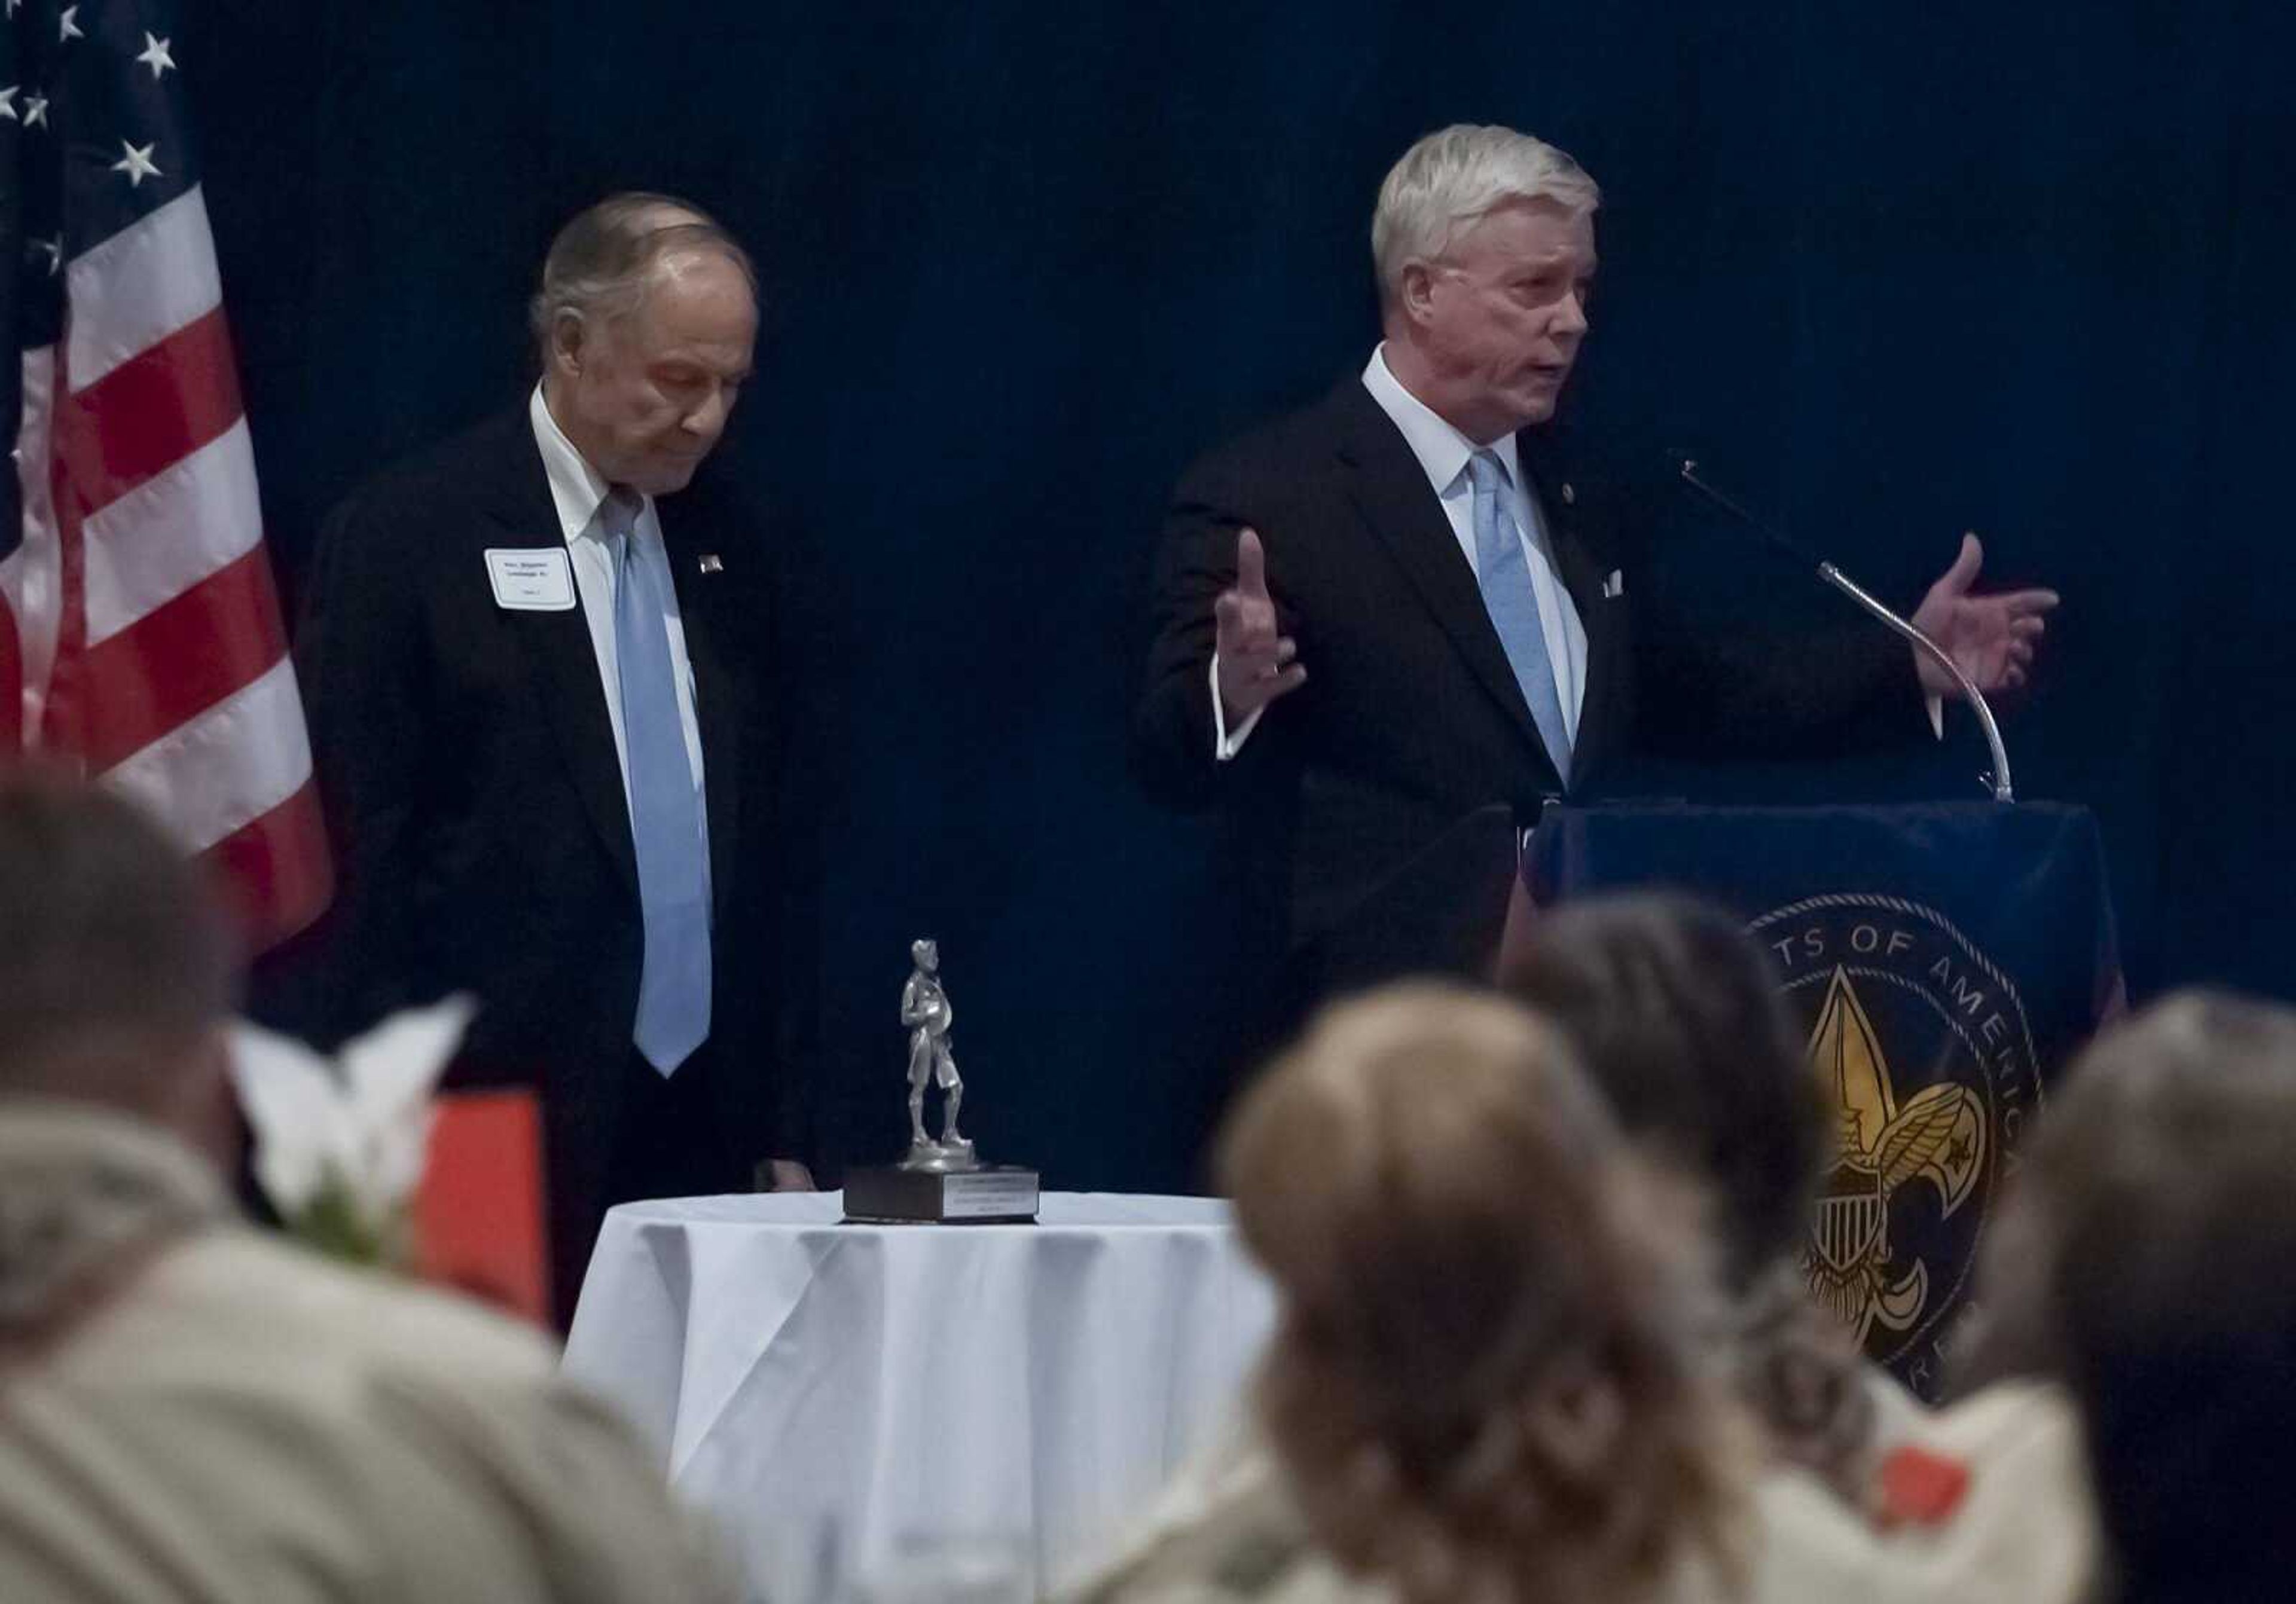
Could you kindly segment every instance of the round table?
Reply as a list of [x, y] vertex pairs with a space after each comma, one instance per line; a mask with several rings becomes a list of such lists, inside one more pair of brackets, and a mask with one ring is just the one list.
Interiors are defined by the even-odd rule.
[[613, 1398], [661, 1446], [671, 1484], [719, 1522], [756, 1592], [780, 1604], [826, 1604], [917, 1548], [988, 1541], [1025, 1555], [1038, 1597], [1073, 1579], [1144, 1510], [1182, 1461], [1228, 1422], [1273, 1319], [1268, 1288], [1243, 1255], [1223, 1201], [1188, 1198], [1046, 1193], [1037, 1225], [894, 1226], [841, 1224], [838, 1193], [687, 1199], [624, 1205], [611, 1211], [592, 1259], [565, 1355], [567, 1372]]

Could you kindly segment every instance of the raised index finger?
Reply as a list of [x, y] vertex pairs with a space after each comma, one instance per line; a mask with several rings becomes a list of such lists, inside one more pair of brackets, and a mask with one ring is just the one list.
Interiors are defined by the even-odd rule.
[[1264, 551], [1256, 532], [1247, 526], [1238, 530], [1236, 590], [1250, 599], [1265, 601], [1269, 599], [1265, 578]]

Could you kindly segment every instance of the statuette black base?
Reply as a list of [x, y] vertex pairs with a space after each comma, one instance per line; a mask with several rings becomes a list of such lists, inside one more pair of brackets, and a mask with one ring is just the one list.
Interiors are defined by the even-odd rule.
[[848, 1223], [963, 1224], [1034, 1223], [1038, 1209], [1039, 1186], [1037, 1172], [1021, 1166], [991, 1165], [966, 1172], [936, 1173], [892, 1166], [856, 1168], [846, 1173], [843, 1198], [844, 1218]]

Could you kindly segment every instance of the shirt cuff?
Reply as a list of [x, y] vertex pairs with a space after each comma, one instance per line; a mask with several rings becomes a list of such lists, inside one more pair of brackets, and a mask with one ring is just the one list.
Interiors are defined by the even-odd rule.
[[1218, 686], [1218, 659], [1216, 652], [1211, 660], [1209, 681], [1210, 697], [1213, 715], [1215, 740], [1214, 753], [1216, 761], [1224, 763], [1232, 760], [1242, 749], [1266, 711], [1266, 704], [1253, 710], [1232, 734], [1226, 728]]

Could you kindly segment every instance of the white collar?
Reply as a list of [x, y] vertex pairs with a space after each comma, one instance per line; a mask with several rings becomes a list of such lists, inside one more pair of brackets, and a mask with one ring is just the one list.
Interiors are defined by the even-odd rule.
[[[1374, 351], [1361, 379], [1371, 396], [1399, 430], [1439, 498], [1450, 491], [1465, 470], [1470, 459], [1480, 447], [1405, 388], [1386, 363], [1384, 342]], [[1521, 488], [1521, 479], [1516, 436], [1509, 432], [1487, 447], [1498, 456], [1513, 487]]]
[[[597, 510], [611, 487], [568, 438], [549, 409], [541, 383], [537, 382], [529, 400], [529, 419], [564, 536], [570, 542], [587, 532], [595, 535], [593, 526]], [[644, 498], [640, 516], [641, 522], [652, 498]]]

